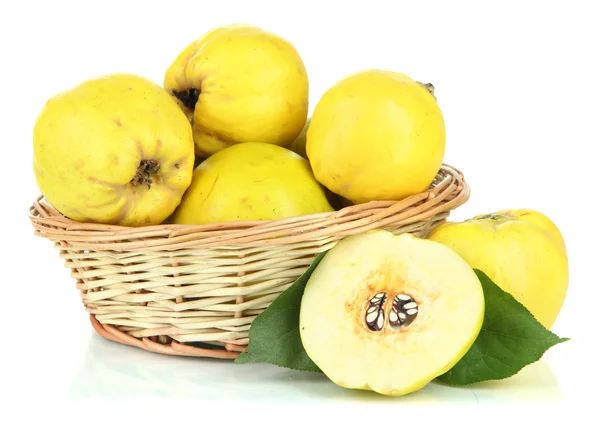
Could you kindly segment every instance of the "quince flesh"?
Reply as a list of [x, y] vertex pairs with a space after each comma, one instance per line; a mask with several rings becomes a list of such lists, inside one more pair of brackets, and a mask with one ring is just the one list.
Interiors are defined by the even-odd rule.
[[375, 391], [381, 394], [395, 396], [404, 395], [421, 389], [438, 376], [446, 372], [460, 360], [472, 345], [481, 329], [484, 313], [484, 299], [482, 287], [474, 271], [459, 255], [444, 245], [408, 234], [395, 235], [382, 229], [349, 236], [340, 241], [326, 254], [309, 279], [302, 298], [300, 313], [300, 332], [302, 341], [308, 355], [331, 380], [342, 387]]

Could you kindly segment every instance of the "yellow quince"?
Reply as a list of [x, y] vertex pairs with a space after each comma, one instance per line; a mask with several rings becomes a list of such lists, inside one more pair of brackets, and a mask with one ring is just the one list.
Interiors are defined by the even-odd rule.
[[86, 81], [51, 98], [42, 110], [35, 123], [33, 141], [33, 167], [38, 186], [45, 198], [62, 214], [76, 221], [135, 226], [141, 226], [161, 223], [174, 211], [191, 182], [194, 162], [194, 149], [191, 128], [185, 115], [160, 86], [140, 76], [128, 74], [111, 74]]
[[177, 224], [204, 224], [244, 220], [271, 220], [308, 214], [334, 211], [327, 199], [324, 188], [315, 180], [307, 160], [283, 147], [265, 143], [243, 143], [229, 147], [214, 154], [201, 163], [194, 172], [192, 184], [185, 194], [180, 205], [173, 216], [173, 222]]
[[312, 115], [306, 138], [306, 151], [317, 180], [333, 192], [356, 203], [362, 203], [374, 200], [398, 200], [427, 190], [438, 172], [444, 156], [446, 136], [443, 116], [429, 85], [421, 84], [400, 73], [375, 69], [355, 73], [334, 84], [320, 99]]
[[562, 307], [567, 292], [569, 276], [568, 271], [568, 258], [564, 240], [556, 225], [545, 215], [539, 211], [528, 209], [508, 209], [489, 214], [479, 215], [462, 222], [447, 222], [434, 229], [428, 238], [446, 245], [454, 250], [466, 260], [472, 267], [483, 271], [500, 287], [512, 295], [528, 309], [538, 321], [548, 329], [552, 327]]
[[279, 36], [254, 26], [238, 24], [224, 26], [213, 29], [192, 42], [180, 53], [169, 67], [164, 78], [164, 87], [186, 113], [192, 124], [197, 156], [206, 157], [236, 143], [259, 142], [287, 146], [298, 136], [306, 121], [308, 110], [308, 78], [302, 59], [293, 45]]

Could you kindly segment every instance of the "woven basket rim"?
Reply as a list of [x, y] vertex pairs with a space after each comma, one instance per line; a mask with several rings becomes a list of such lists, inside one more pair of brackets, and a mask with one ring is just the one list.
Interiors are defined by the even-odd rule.
[[303, 215], [273, 220], [237, 221], [199, 225], [170, 223], [136, 227], [75, 221], [61, 214], [41, 194], [29, 208], [29, 217], [37, 236], [57, 241], [66, 241], [83, 249], [122, 250], [142, 250], [184, 248], [207, 246], [244, 245], [279, 245], [292, 244], [326, 236], [346, 235], [370, 228], [381, 227], [400, 219], [407, 225], [454, 209], [466, 202], [470, 195], [470, 189], [461, 170], [444, 163], [429, 188], [425, 191], [398, 201], [386, 200], [353, 205], [329, 212]]
[[[152, 226], [132, 227], [77, 222], [61, 215], [41, 194], [30, 207], [29, 214], [35, 235], [52, 241], [74, 278], [94, 330], [106, 339], [160, 354], [233, 359], [248, 345], [250, 322], [301, 274], [318, 253], [328, 250], [343, 237], [379, 228], [398, 233], [407, 232], [422, 236], [445, 221], [450, 212], [466, 202], [470, 195], [470, 189], [459, 169], [443, 164], [428, 190], [399, 201], [377, 201], [349, 206], [327, 213], [304, 215], [285, 219], [198, 225], [162, 224]], [[203, 346], [207, 341], [220, 348]]]

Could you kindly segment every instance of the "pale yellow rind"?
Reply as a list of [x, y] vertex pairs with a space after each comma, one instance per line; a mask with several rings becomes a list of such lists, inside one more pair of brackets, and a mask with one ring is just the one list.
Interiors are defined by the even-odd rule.
[[456, 251], [473, 267], [483, 271], [504, 290], [510, 293], [530, 311], [538, 321], [548, 329], [552, 327], [560, 312], [566, 296], [569, 280], [568, 258], [563, 238], [555, 225], [544, 214], [531, 210], [505, 210], [496, 214], [503, 216], [501, 220], [483, 219], [474, 219], [461, 222], [449, 222], [439, 226], [428, 236], [432, 240], [444, 244]]
[[[33, 143], [34, 152], [33, 167], [39, 188], [51, 204], [66, 216], [79, 221], [135, 226], [159, 224], [173, 212], [191, 181], [193, 169], [194, 155], [192, 134], [186, 117], [163, 89], [156, 84], [139, 76], [127, 74], [112, 74], [87, 81], [50, 99], [39, 115], [34, 128]], [[154, 160], [160, 164], [160, 171], [152, 177], [153, 182], [149, 190], [147, 185], [134, 186], [131, 182], [142, 160]]]
[[530, 209], [505, 209], [500, 211], [497, 213], [505, 215], [510, 218], [516, 219], [520, 221], [525, 221], [536, 225], [547, 232], [550, 236], [554, 238], [555, 242], [561, 246], [566, 251], [566, 245], [562, 234], [554, 222], [546, 215], [538, 211]]
[[229, 221], [250, 220], [271, 220], [307, 214], [334, 211], [325, 195], [324, 189], [314, 178], [308, 161], [295, 153], [279, 146], [262, 143], [245, 143], [235, 145], [214, 154], [196, 168], [191, 185], [173, 217], [173, 222], [181, 224], [204, 224]]
[[306, 152], [318, 181], [334, 192], [356, 203], [361, 203], [373, 200], [398, 200], [427, 190], [438, 172], [443, 160], [446, 142], [445, 126], [441, 111], [435, 99], [426, 88], [402, 74], [378, 70], [367, 70], [350, 75], [333, 85], [320, 99], [313, 113], [306, 141]]
[[[388, 232], [378, 230], [345, 238], [330, 250], [313, 273], [306, 286], [300, 310], [300, 331], [303, 344], [309, 356], [332, 381], [346, 388], [371, 390], [386, 395], [404, 395], [421, 389], [433, 379], [449, 370], [468, 350], [477, 336], [483, 322], [484, 300], [481, 284], [471, 267], [453, 251], [443, 245], [406, 234], [395, 236]], [[365, 311], [360, 306], [380, 291], [403, 293], [413, 296], [419, 305], [419, 314], [405, 332], [370, 332], [363, 321]], [[390, 296], [388, 306], [393, 302]]]
[[251, 142], [261, 142], [287, 146], [299, 135], [306, 121], [308, 110], [308, 77], [302, 60], [294, 46], [280, 36], [250, 25], [237, 24], [216, 28], [191, 43], [178, 55], [165, 74], [164, 85], [166, 92], [187, 91], [192, 88], [200, 90], [201, 94], [193, 112], [186, 108], [181, 101], [177, 102], [193, 121], [193, 129], [197, 155], [206, 157], [236, 143]]

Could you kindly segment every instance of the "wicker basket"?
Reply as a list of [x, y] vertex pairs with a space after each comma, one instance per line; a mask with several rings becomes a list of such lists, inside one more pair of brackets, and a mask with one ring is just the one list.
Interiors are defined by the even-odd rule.
[[200, 226], [188, 225], [160, 225], [136, 228], [76, 222], [64, 217], [40, 196], [30, 208], [30, 219], [36, 234], [53, 242], [74, 279], [94, 329], [107, 339], [163, 354], [234, 359], [247, 346], [250, 326], [254, 318], [269, 305], [307, 269], [317, 254], [331, 248], [344, 236], [381, 228], [397, 233], [409, 232], [422, 237], [445, 220], [451, 211], [467, 201], [470, 192], [461, 172], [448, 165], [443, 165], [429, 190], [400, 201], [380, 201], [346, 207], [334, 212], [308, 215], [272, 221], [235, 222]]

